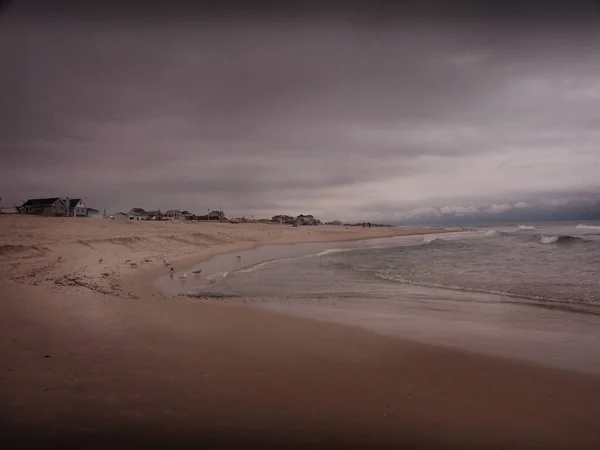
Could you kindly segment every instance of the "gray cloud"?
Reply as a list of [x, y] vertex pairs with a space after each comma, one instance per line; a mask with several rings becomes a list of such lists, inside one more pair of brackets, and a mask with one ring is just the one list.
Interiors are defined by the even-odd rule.
[[40, 195], [81, 195], [92, 205], [114, 211], [138, 205], [150, 208], [175, 206], [200, 212], [221, 204], [230, 214], [316, 213], [326, 218], [395, 220], [400, 216], [434, 208], [463, 213], [476, 206], [494, 215], [514, 205], [571, 195], [577, 198], [600, 190], [600, 156], [597, 112], [600, 105], [599, 59], [600, 30], [593, 2], [581, 2], [575, 11], [547, 1], [544, 15], [534, 1], [512, 9], [497, 3], [486, 9], [466, 1], [452, 11], [439, 1], [394, 10], [387, 6], [342, 8], [331, 3], [319, 11], [297, 7], [291, 13], [263, 1], [252, 10], [234, 1], [229, 11], [207, 2], [191, 12], [184, 1], [153, 15], [133, 1], [122, 7], [109, 2], [93, 15], [86, 2], [65, 2], [59, 13], [43, 9], [43, 3], [18, 2], [4, 15], [0, 29], [0, 56], [8, 68], [0, 73], [0, 153], [0, 196], [13, 202]]

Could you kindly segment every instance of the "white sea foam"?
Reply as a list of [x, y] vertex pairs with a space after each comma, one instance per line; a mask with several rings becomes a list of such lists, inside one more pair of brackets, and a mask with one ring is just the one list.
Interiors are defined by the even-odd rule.
[[257, 270], [275, 262], [276, 261], [266, 261], [247, 268], [236, 271], [238, 273], [251, 273]]
[[541, 236], [540, 242], [543, 244], [552, 244], [556, 243], [560, 240], [561, 236]]
[[492, 237], [499, 236], [500, 234], [500, 232], [496, 230], [489, 230], [483, 235], [487, 237]]
[[535, 226], [525, 225], [520, 225], [516, 228], [519, 230], [535, 230], [536, 228]]
[[316, 256], [323, 256], [328, 254], [339, 253], [344, 252], [350, 250], [348, 249], [344, 249], [339, 248], [335, 249], [331, 249], [325, 250], [317, 254]]
[[576, 227], [576, 228], [581, 229], [587, 229], [596, 230], [600, 230], [600, 226], [583, 224], [578, 224]]
[[218, 272], [207, 276], [206, 279], [211, 280], [220, 280], [227, 277], [229, 274], [229, 272]]
[[539, 241], [543, 244], [567, 243], [584, 242], [590, 242], [578, 236], [564, 235], [548, 236], [542, 235]]

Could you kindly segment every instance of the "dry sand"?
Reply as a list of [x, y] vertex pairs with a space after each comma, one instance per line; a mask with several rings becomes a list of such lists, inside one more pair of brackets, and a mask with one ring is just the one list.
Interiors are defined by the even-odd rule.
[[295, 228], [276, 225], [121, 221], [0, 216], [0, 444], [7, 448], [64, 447], [89, 448], [193, 446], [197, 448], [325, 448], [600, 448], [600, 379], [594, 377], [391, 339], [348, 327], [277, 315], [246, 306], [195, 301], [162, 295], [151, 286], [154, 278], [168, 270], [165, 260], [180, 269], [219, 253], [238, 251], [266, 243], [336, 241], [405, 234], [412, 230], [325, 227]]

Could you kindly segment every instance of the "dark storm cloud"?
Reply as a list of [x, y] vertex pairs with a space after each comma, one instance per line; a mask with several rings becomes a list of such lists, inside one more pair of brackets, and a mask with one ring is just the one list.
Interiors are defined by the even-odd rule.
[[597, 191], [600, 162], [598, 122], [600, 29], [596, 2], [481, 2], [406, 2], [397, 6], [375, 2], [295, 2], [226, 2], [124, 2], [63, 1], [55, 9], [42, 2], [16, 1], [0, 21], [0, 55], [6, 69], [0, 73], [2, 92], [0, 107], [1, 197], [15, 201], [38, 195], [80, 195], [96, 205], [113, 211], [134, 206], [197, 209], [221, 205], [234, 214], [257, 214], [313, 212], [325, 216], [351, 218], [367, 214], [385, 219], [425, 208], [468, 208], [477, 203], [493, 212], [533, 198], [554, 198], [556, 192]]

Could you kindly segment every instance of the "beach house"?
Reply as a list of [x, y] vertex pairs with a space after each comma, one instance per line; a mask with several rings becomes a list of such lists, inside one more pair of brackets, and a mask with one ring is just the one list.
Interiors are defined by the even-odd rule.
[[148, 213], [142, 208], [131, 208], [127, 214], [129, 220], [147, 220], [148, 216]]
[[129, 220], [163, 220], [164, 214], [159, 210], [147, 211], [142, 208], [132, 208], [127, 214]]
[[224, 212], [221, 210], [213, 210], [215, 211], [210, 211], [209, 214], [208, 219], [211, 220], [220, 220], [218, 221], [226, 220]]
[[170, 209], [172, 210], [168, 210], [164, 213], [164, 217], [165, 219], [172, 220], [181, 219], [181, 211], [177, 209]]
[[56, 197], [51, 198], [36, 198], [27, 200], [21, 207], [22, 213], [46, 216], [66, 216], [68, 211], [67, 204], [69, 200], [64, 198]]
[[180, 217], [181, 220], [194, 220], [195, 217], [196, 216], [188, 211], [185, 210], [181, 212]]
[[87, 207], [83, 201], [78, 198], [73, 199], [69, 199], [69, 217], [87, 217], [88, 215], [87, 211]]
[[160, 210], [155, 210], [153, 211], [147, 211], [147, 220], [163, 220], [164, 216], [161, 212]]

